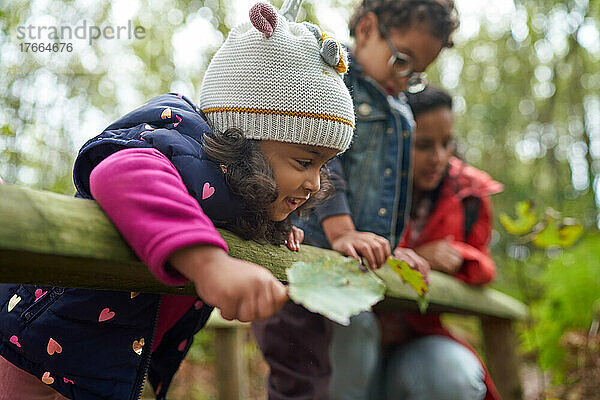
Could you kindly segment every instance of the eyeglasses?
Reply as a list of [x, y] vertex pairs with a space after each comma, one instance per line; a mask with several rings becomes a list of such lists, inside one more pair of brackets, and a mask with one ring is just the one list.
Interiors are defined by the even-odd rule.
[[379, 30], [381, 35], [385, 40], [392, 54], [387, 64], [398, 77], [408, 77], [407, 91], [410, 93], [418, 93], [425, 89], [428, 83], [427, 78], [425, 73], [414, 72], [414, 60], [408, 55], [398, 51], [389, 38], [385, 30], [382, 26], [379, 26]]

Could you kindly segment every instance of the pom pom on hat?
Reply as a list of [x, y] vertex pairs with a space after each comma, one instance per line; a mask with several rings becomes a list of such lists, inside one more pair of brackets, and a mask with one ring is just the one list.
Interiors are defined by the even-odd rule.
[[288, 22], [268, 3], [257, 3], [250, 11], [250, 21], [234, 27], [225, 42], [212, 59], [205, 74], [200, 95], [200, 107], [214, 128], [221, 131], [231, 128], [239, 128], [247, 138], [288, 142], [328, 147], [343, 152], [348, 148], [352, 139], [354, 124], [353, 102], [341, 76], [347, 71], [347, 52], [336, 39], [325, 34], [316, 26], [308, 23]]

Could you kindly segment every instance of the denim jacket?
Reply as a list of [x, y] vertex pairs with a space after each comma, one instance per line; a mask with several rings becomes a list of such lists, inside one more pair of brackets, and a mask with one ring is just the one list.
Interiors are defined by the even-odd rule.
[[353, 97], [354, 107], [356, 111], [356, 128], [351, 148], [328, 164], [331, 179], [335, 189], [334, 195], [320, 205], [308, 216], [301, 219], [296, 218], [294, 223], [305, 231], [306, 243], [322, 247], [330, 247], [321, 226], [321, 220], [335, 215], [350, 214], [357, 230], [371, 232], [389, 239], [393, 249], [398, 243], [409, 215], [410, 195], [412, 180], [410, 166], [411, 140], [414, 121], [409, 107], [402, 98], [395, 98], [384, 93], [375, 81], [363, 75], [362, 67], [351, 56], [351, 68], [344, 79]]

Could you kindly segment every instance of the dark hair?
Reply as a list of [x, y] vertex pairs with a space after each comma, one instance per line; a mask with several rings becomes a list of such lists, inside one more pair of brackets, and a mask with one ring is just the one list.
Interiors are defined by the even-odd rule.
[[416, 93], [406, 93], [407, 101], [411, 109], [414, 116], [416, 117], [421, 114], [440, 108], [445, 107], [452, 109], [452, 98], [448, 93], [441, 89], [433, 86], [427, 86], [423, 91]]
[[442, 41], [444, 47], [452, 47], [453, 43], [450, 37], [453, 32], [458, 28], [459, 24], [457, 13], [453, 0], [363, 0], [361, 4], [355, 10], [349, 22], [350, 35], [354, 37], [357, 24], [362, 18], [370, 12], [373, 12], [377, 17], [380, 25], [388, 32], [393, 29], [403, 30], [413, 27], [415, 23], [427, 22], [430, 30], [434, 36]]
[[[260, 149], [258, 140], [246, 139], [240, 129], [232, 128], [222, 133], [216, 131], [204, 134], [202, 145], [207, 157], [216, 163], [225, 167], [225, 180], [231, 193], [241, 199], [241, 214], [233, 221], [222, 226], [248, 240], [253, 240], [275, 244], [283, 244], [287, 238], [291, 229], [290, 215], [284, 221], [273, 221], [269, 216], [269, 205], [277, 199], [278, 191], [272, 169]], [[295, 211], [301, 216], [318, 202], [326, 198], [331, 192], [332, 187], [329, 181], [326, 169], [321, 169], [321, 189]]]

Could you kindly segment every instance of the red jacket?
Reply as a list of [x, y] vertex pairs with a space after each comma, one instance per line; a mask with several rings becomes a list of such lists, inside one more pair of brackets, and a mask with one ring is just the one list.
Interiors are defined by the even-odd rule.
[[[442, 181], [439, 196], [434, 205], [428, 220], [421, 233], [415, 241], [409, 244], [411, 222], [407, 227], [399, 246], [407, 248], [414, 248], [429, 242], [442, 239], [450, 235], [454, 237], [453, 245], [461, 254], [465, 261], [460, 270], [455, 274], [456, 278], [472, 285], [481, 285], [489, 283], [495, 276], [495, 265], [490, 256], [488, 245], [491, 233], [492, 217], [492, 208], [489, 196], [503, 190], [503, 185], [495, 181], [486, 173], [468, 165], [455, 158], [451, 158], [448, 173]], [[469, 345], [453, 337], [449, 331], [442, 325], [438, 314], [429, 314], [423, 315], [412, 313], [404, 313], [404, 320], [408, 326], [417, 336], [440, 335], [448, 337], [459, 342], [469, 348], [479, 357]], [[462, 200], [470, 195], [480, 199], [478, 214], [465, 239], [465, 207]], [[501, 398], [485, 366], [482, 361], [487, 389], [485, 400], [500, 400]]]
[[[486, 173], [467, 165], [454, 157], [450, 159], [448, 173], [441, 183], [440, 193], [427, 222], [418, 238], [412, 243], [407, 242], [410, 236], [411, 222], [407, 226], [399, 247], [415, 248], [432, 241], [439, 240], [451, 235], [455, 238], [453, 245], [461, 254], [465, 261], [464, 265], [455, 276], [466, 283], [474, 285], [481, 285], [489, 283], [495, 276], [495, 265], [490, 256], [488, 245], [491, 232], [492, 219], [491, 204], [489, 195], [502, 191], [503, 186], [494, 180]], [[469, 235], [465, 239], [465, 209], [462, 200], [468, 196], [478, 197], [480, 201], [479, 213], [475, 222], [471, 227]]]

